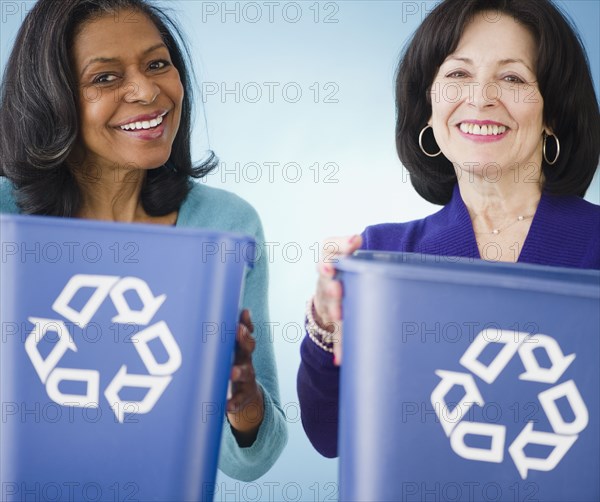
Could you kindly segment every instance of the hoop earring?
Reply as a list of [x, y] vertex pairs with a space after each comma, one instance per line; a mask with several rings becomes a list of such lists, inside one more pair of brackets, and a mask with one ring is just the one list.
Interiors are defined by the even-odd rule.
[[[559, 157], [560, 153], [560, 144], [558, 138], [555, 134], [552, 134], [548, 135], [544, 130], [543, 141], [543, 156], [548, 165], [554, 165], [557, 161]], [[555, 140], [556, 144], [556, 155], [552, 162], [549, 161], [546, 154], [546, 142], [548, 137], [551, 137], [549, 136], [553, 136]]]
[[441, 149], [436, 153], [435, 154], [431, 154], [426, 151], [423, 146], [422, 141], [423, 136], [425, 132], [428, 128], [432, 128], [432, 126], [428, 125], [426, 125], [421, 131], [419, 135], [419, 139], [418, 140], [421, 151], [427, 156], [433, 158], [438, 156], [442, 153]]

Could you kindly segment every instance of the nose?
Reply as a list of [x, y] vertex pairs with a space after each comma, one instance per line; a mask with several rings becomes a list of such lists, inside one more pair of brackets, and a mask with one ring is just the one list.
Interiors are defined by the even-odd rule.
[[501, 88], [495, 81], [484, 81], [482, 82], [474, 82], [469, 85], [467, 101], [470, 105], [481, 109], [496, 106], [501, 96]]
[[153, 79], [139, 72], [126, 82], [124, 90], [125, 91], [124, 100], [131, 103], [137, 102], [143, 104], [152, 104], [160, 93], [160, 88]]

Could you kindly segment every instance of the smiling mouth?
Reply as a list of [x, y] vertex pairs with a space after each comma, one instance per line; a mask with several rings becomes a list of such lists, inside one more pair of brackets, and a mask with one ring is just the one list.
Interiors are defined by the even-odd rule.
[[463, 122], [459, 124], [459, 128], [463, 133], [476, 136], [498, 136], [503, 134], [509, 129], [503, 125], [489, 124], [483, 125], [475, 124], [467, 122]]
[[164, 114], [154, 119], [148, 121], [134, 122], [120, 126], [119, 129], [126, 131], [138, 131], [151, 130], [156, 128], [161, 125], [164, 119], [168, 114], [166, 111]]

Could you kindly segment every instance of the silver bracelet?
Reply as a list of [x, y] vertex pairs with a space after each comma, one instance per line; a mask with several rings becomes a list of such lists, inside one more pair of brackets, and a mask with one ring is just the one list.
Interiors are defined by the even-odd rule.
[[314, 319], [314, 298], [311, 298], [306, 305], [306, 319], [305, 326], [310, 339], [319, 347], [326, 352], [333, 353], [333, 336], [334, 334], [320, 327]]

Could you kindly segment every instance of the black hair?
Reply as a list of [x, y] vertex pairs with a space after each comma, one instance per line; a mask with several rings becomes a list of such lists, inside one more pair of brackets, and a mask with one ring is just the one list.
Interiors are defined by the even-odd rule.
[[178, 27], [165, 11], [143, 0], [39, 0], [25, 19], [19, 31], [4, 73], [0, 93], [0, 175], [7, 177], [15, 188], [17, 203], [23, 213], [59, 216], [74, 216], [81, 205], [81, 191], [71, 170], [67, 164], [67, 159], [77, 144], [79, 128], [77, 80], [72, 65], [72, 42], [79, 26], [95, 17], [130, 9], [143, 13], [155, 24], [169, 50], [173, 64], [179, 73], [184, 92], [180, 123], [168, 161], [163, 166], [147, 171], [141, 193], [141, 203], [150, 216], [162, 216], [178, 210], [192, 186], [191, 178], [202, 178], [217, 166], [216, 155], [211, 151], [205, 161], [198, 165], [192, 164], [190, 143], [193, 99], [192, 73], [188, 48]]
[[[543, 160], [544, 191], [555, 194], [583, 196], [591, 182], [597, 167], [600, 153], [600, 114], [585, 50], [576, 30], [566, 15], [548, 0], [444, 0], [426, 17], [409, 42], [403, 54], [396, 73], [396, 146], [399, 157], [410, 174], [412, 184], [421, 196], [434, 204], [445, 204], [450, 200], [457, 177], [451, 162], [442, 154], [434, 158], [425, 157], [418, 144], [419, 132], [425, 127], [432, 113], [430, 90], [440, 66], [456, 49], [467, 24], [471, 22], [475, 14], [487, 11], [494, 11], [511, 16], [533, 34], [537, 48], [536, 70], [539, 89], [544, 101], [543, 121], [560, 140], [560, 155], [557, 162], [550, 166]], [[439, 150], [435, 144], [424, 143], [426, 150], [433, 153]], [[555, 152], [551, 151], [547, 154], [552, 160]], [[549, 146], [555, 143], [549, 139]]]

